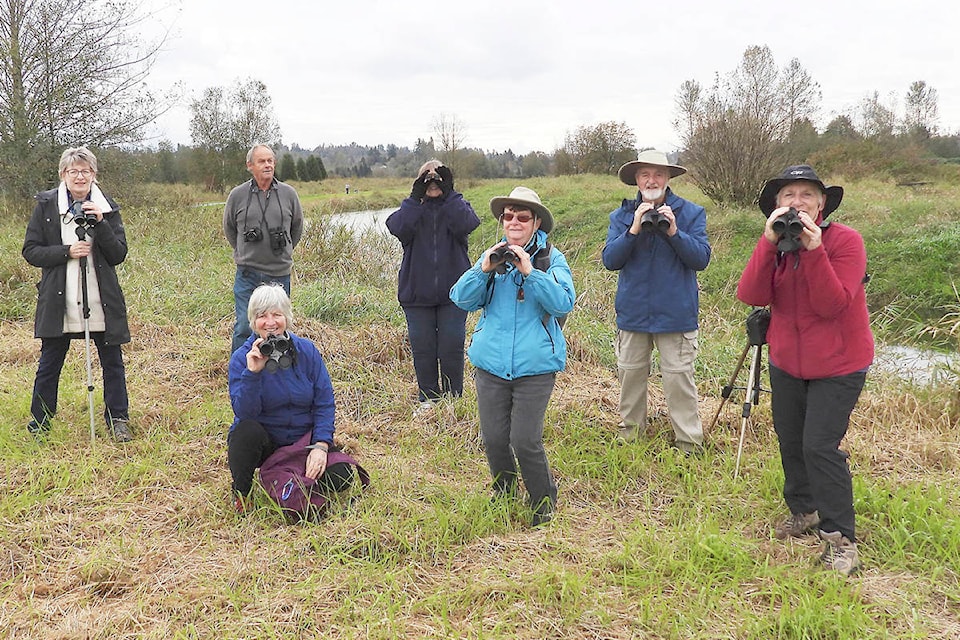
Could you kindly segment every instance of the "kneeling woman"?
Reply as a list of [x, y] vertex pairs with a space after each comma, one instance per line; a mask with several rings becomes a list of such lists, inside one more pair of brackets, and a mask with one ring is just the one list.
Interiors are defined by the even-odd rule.
[[[516, 491], [517, 462], [533, 508], [533, 527], [552, 519], [557, 493], [543, 445], [544, 414], [554, 387], [556, 372], [565, 369], [566, 343], [557, 319], [573, 310], [575, 296], [571, 272], [563, 254], [547, 243], [547, 233], [553, 228], [553, 218], [536, 193], [525, 187], [516, 187], [509, 196], [492, 198], [490, 205], [492, 214], [504, 226], [504, 239], [484, 252], [479, 261], [461, 276], [450, 292], [451, 300], [465, 311], [482, 310], [467, 353], [474, 367], [481, 430], [495, 495], [510, 495]], [[541, 251], [549, 261], [536, 260]]]
[[[233, 480], [232, 486], [237, 512], [244, 513], [251, 507], [249, 497], [255, 471], [277, 448], [295, 443], [309, 431], [312, 448], [306, 460], [305, 475], [328, 490], [343, 491], [351, 485], [354, 469], [342, 462], [327, 467], [327, 454], [333, 445], [335, 406], [331, 381], [320, 353], [312, 342], [288, 331], [293, 321], [291, 302], [281, 285], [267, 284], [257, 288], [251, 296], [248, 308], [248, 317], [253, 333], [240, 348], [233, 353], [229, 366], [229, 394], [235, 418], [228, 435], [228, 462]], [[270, 350], [263, 345], [270, 335], [284, 337], [288, 344], [275, 345], [275, 337], [269, 342]]]

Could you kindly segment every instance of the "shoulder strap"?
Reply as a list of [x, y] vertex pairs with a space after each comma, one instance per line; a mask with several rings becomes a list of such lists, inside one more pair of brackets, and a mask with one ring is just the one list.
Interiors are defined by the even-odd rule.
[[544, 272], [548, 271], [551, 263], [551, 256], [552, 246], [548, 239], [545, 245], [539, 249], [534, 258], [534, 268], [535, 268]]
[[[548, 239], [545, 245], [539, 249], [534, 258], [533, 264], [535, 268], [546, 273], [551, 265], [551, 258], [552, 246]], [[547, 328], [550, 320], [550, 314], [544, 314], [541, 321], [545, 329]], [[562, 331], [566, 319], [566, 315], [556, 316], [559, 325]]]

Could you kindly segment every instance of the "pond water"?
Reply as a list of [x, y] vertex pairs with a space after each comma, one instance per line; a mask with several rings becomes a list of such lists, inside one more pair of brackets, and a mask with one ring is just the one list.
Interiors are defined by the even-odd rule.
[[[878, 345], [873, 369], [874, 373], [881, 372], [895, 375], [905, 380], [921, 385], [955, 383], [958, 379], [957, 372], [960, 371], [960, 355], [896, 345]], [[347, 227], [356, 232], [362, 232], [374, 230], [386, 233], [385, 220], [396, 208], [391, 208], [340, 213], [330, 216], [330, 221]]]
[[892, 374], [919, 385], [948, 384], [957, 382], [957, 373], [960, 369], [960, 356], [955, 353], [946, 353], [896, 345], [877, 346], [874, 370]]
[[370, 231], [371, 229], [380, 230], [386, 233], [386, 228], [384, 224], [387, 217], [398, 208], [392, 207], [384, 209], [347, 212], [331, 215], [329, 218], [330, 222], [345, 226], [356, 232]]

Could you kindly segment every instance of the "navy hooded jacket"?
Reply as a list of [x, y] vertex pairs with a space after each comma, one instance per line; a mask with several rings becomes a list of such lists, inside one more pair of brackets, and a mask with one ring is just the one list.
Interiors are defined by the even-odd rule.
[[403, 256], [398, 278], [398, 300], [402, 306], [434, 306], [450, 303], [449, 289], [471, 265], [468, 253], [468, 235], [480, 225], [480, 219], [460, 193], [452, 191], [438, 198], [428, 198], [421, 202], [409, 197], [403, 200], [399, 209], [387, 218], [386, 225], [391, 234], [399, 239], [403, 248]]

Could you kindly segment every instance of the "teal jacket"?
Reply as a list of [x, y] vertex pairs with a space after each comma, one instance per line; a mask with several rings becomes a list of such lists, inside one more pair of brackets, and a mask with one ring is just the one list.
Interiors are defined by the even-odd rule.
[[[575, 293], [571, 270], [563, 254], [552, 246], [550, 266], [546, 272], [535, 269], [526, 278], [511, 264], [503, 274], [481, 272], [482, 258], [459, 278], [450, 291], [450, 299], [459, 307], [467, 311], [481, 310], [481, 315], [472, 335], [468, 356], [475, 367], [506, 380], [564, 370], [566, 361], [566, 342], [556, 317], [568, 314], [573, 309]], [[533, 256], [538, 247], [546, 246], [547, 234], [538, 230], [525, 249]]]

